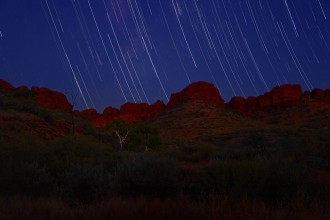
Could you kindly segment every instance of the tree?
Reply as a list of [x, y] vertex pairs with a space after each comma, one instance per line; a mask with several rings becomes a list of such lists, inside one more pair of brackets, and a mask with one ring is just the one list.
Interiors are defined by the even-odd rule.
[[124, 147], [124, 143], [127, 142], [129, 133], [130, 133], [130, 128], [129, 124], [125, 123], [122, 119], [114, 121], [106, 126], [109, 128], [113, 130], [113, 132], [116, 136], [118, 138], [118, 142], [120, 146], [120, 148], [122, 151]]
[[157, 127], [152, 126], [152, 125], [145, 122], [133, 123], [125, 123], [123, 120], [119, 119], [107, 125], [107, 129], [109, 129], [114, 135], [118, 143], [121, 150], [126, 149], [124, 150], [141, 151], [147, 152], [151, 149], [153, 150], [161, 146], [161, 139], [160, 139]]

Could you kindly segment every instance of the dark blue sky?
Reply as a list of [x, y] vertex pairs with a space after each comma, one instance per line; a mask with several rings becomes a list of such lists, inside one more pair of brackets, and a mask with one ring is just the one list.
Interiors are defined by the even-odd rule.
[[142, 0], [0, 0], [0, 77], [10, 82], [16, 86], [21, 85], [46, 87], [68, 94], [79, 94], [78, 108], [96, 108], [101, 112], [106, 105], [118, 107], [126, 101], [154, 103], [158, 98], [167, 101], [171, 93], [179, 91], [191, 82], [203, 80], [214, 83], [227, 101], [234, 95], [247, 96], [261, 94], [279, 84], [298, 83], [303, 85], [304, 90], [316, 88], [330, 88], [330, 2], [325, 0]]

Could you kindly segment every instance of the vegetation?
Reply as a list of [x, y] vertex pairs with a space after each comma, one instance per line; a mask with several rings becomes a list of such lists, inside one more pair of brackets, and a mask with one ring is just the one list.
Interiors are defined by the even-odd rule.
[[[218, 119], [213, 121], [203, 122], [204, 113], [188, 113], [195, 117], [190, 124], [182, 118], [169, 124], [166, 118], [152, 121], [129, 124], [119, 120], [109, 124], [103, 129], [97, 128], [81, 118], [76, 119], [76, 132], [72, 134], [70, 124], [70, 114], [46, 110], [41, 107], [30, 104], [29, 95], [25, 90], [11, 96], [0, 96], [0, 219], [69, 219], [73, 218], [86, 219], [207, 219], [325, 219], [329, 218], [330, 178], [330, 130], [326, 127], [289, 127], [278, 124], [256, 126], [251, 121], [235, 115], [233, 123], [228, 121], [232, 114], [206, 109]], [[175, 134], [167, 129], [181, 127], [190, 129], [195, 122], [198, 131]], [[228, 127], [216, 121], [231, 123]], [[26, 97], [25, 101], [18, 101], [17, 97]], [[165, 129], [159, 125], [167, 124]]]

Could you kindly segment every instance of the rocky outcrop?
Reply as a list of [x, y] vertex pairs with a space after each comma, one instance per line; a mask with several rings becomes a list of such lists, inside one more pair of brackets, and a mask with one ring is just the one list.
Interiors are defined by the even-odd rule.
[[226, 105], [227, 108], [243, 114], [248, 116], [256, 114], [259, 111], [268, 111], [276, 109], [283, 107], [293, 106], [297, 107], [302, 104], [302, 98], [303, 94], [300, 85], [284, 85], [282, 86], [278, 86], [274, 88], [269, 92], [268, 92], [263, 95], [256, 97], [248, 97], [246, 100], [242, 97], [235, 97], [230, 100]]
[[95, 109], [86, 109], [79, 113], [79, 115], [87, 119], [92, 119], [99, 116], [99, 115]]
[[34, 95], [34, 98], [38, 104], [42, 106], [47, 109], [56, 110], [67, 111], [71, 111], [72, 109], [72, 104], [69, 103], [65, 95], [59, 92], [50, 90], [50, 89], [45, 88], [41, 88], [34, 86], [33, 86], [31, 90]]
[[222, 106], [224, 105], [224, 101], [221, 96], [218, 90], [213, 84], [205, 82], [196, 82], [191, 84], [180, 92], [172, 94], [170, 98], [170, 100], [167, 106], [167, 110], [181, 104], [189, 102], [198, 103], [204, 103], [210, 105], [218, 106]]
[[288, 84], [286, 85], [278, 86], [274, 88], [269, 92], [264, 95], [268, 97], [269, 97], [271, 101], [271, 105], [274, 107], [279, 107], [285, 105], [290, 105], [299, 106], [301, 103], [301, 98], [303, 94], [302, 92], [301, 85], [295, 84], [297, 85], [292, 85]]
[[119, 116], [119, 110], [116, 108], [114, 108], [110, 106], [110, 107], [105, 108], [103, 112], [103, 116], [109, 118], [118, 118]]
[[325, 94], [323, 90], [316, 88], [318, 89], [314, 89], [310, 94], [311, 98], [322, 98]]
[[157, 102], [151, 105], [149, 105], [145, 103], [127, 103], [121, 106], [119, 113], [119, 118], [127, 122], [134, 122], [151, 119], [161, 113], [165, 108], [165, 104], [161, 101], [157, 101]]
[[1, 79], [0, 80], [0, 89], [3, 89], [8, 91], [12, 91], [16, 88], [13, 86], [9, 83]]
[[162, 101], [158, 101], [153, 104], [149, 105], [145, 103], [127, 103], [121, 106], [120, 110], [112, 107], [106, 107], [102, 114], [98, 114], [94, 109], [82, 111], [80, 115], [85, 118], [89, 119], [94, 125], [99, 127], [103, 127], [107, 124], [115, 120], [120, 119], [124, 121], [129, 123], [142, 121], [144, 120], [148, 120], [158, 115], [165, 110], [166, 105]]
[[[75, 116], [79, 116], [88, 120], [96, 126], [103, 127], [114, 120], [121, 119], [128, 123], [149, 120], [167, 110], [172, 109], [183, 104], [188, 104], [201, 103], [214, 106], [217, 108], [224, 108], [242, 115], [251, 117], [265, 121], [273, 121], [278, 118], [285, 112], [283, 119], [300, 117], [307, 112], [309, 114], [325, 108], [330, 108], [330, 89], [325, 90], [317, 89], [303, 93], [300, 85], [284, 85], [275, 87], [270, 91], [262, 95], [255, 97], [252, 96], [247, 98], [239, 97], [233, 97], [229, 102], [225, 103], [218, 90], [213, 84], [205, 82], [196, 82], [191, 84], [179, 92], [172, 94], [169, 102], [166, 106], [163, 101], [158, 101], [151, 105], [144, 103], [127, 103], [121, 106], [120, 109], [109, 107], [105, 108], [101, 114], [94, 109], [88, 109], [80, 112], [76, 110], [73, 112]], [[0, 91], [6, 91], [15, 95], [24, 94], [28, 91], [29, 96], [36, 101], [36, 103], [48, 109], [70, 112], [73, 106], [68, 101], [64, 94], [45, 88], [40, 88], [35, 86], [30, 90], [26, 86], [14, 87], [6, 81], [0, 79]], [[188, 105], [191, 107], [199, 106], [201, 105]]]

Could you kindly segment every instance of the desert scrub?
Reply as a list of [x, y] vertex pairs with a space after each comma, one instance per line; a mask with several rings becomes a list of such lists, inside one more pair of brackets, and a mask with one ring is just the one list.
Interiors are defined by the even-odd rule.
[[121, 195], [136, 196], [145, 195], [149, 196], [164, 197], [173, 195], [177, 192], [178, 188], [177, 184], [180, 170], [179, 165], [174, 161], [170, 159], [161, 157], [157, 157], [149, 155], [143, 155], [145, 156], [140, 156], [123, 161], [119, 164], [115, 173], [115, 183], [116, 189]]
[[72, 202], [76, 204], [83, 203], [87, 203], [104, 198], [108, 195], [112, 185], [112, 176], [105, 170], [103, 166], [99, 165], [74, 165], [65, 172], [65, 173], [58, 178], [59, 186], [58, 190], [61, 197]]

